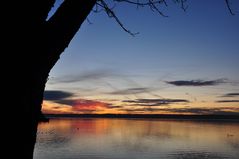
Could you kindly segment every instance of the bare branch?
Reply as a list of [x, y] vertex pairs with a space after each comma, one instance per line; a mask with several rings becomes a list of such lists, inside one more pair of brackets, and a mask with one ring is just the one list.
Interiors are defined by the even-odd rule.
[[158, 8], [155, 4], [153, 0], [149, 0], [150, 4], [148, 5], [150, 6], [152, 10], [156, 10], [160, 15], [164, 17], [169, 17], [165, 15], [158, 9]]
[[93, 24], [89, 19], [88, 16], [86, 19], [89, 25], [90, 23], [90, 25]]
[[[156, 11], [158, 14], [164, 17], [169, 17], [163, 13], [159, 8], [159, 5], [163, 4], [167, 7], [168, 6], [167, 2], [170, 1], [164, 0], [112, 0], [113, 2], [122, 3], [126, 3], [133, 6], [136, 6], [137, 10], [140, 7], [149, 7], [150, 10], [154, 12]], [[107, 15], [111, 18], [115, 19], [115, 21], [119, 24], [122, 29], [131, 35], [134, 36], [139, 33], [133, 33], [125, 27], [114, 11], [115, 3], [112, 5], [114, 5], [113, 7], [109, 7], [109, 3], [107, 4], [105, 0], [97, 0], [97, 2], [94, 10], [93, 11], [97, 13], [103, 11], [105, 11]], [[172, 1], [177, 4], [180, 5], [181, 9], [186, 12], [187, 8], [188, 8], [187, 1], [188, 0], [170, 0]], [[227, 8], [232, 15], [234, 15], [234, 14], [231, 9], [229, 2], [229, 0], [225, 0]]]
[[231, 9], [229, 2], [229, 0], [225, 0], [226, 5], [231, 15], [235, 15]]
[[168, 6], [167, 2], [164, 0], [161, 1], [166, 5], [164, 6]]
[[[123, 2], [136, 6], [137, 8], [147, 6], [153, 11], [155, 11], [160, 14], [160, 15], [164, 17], [168, 17], [168, 16], [164, 14], [164, 13], [160, 11], [158, 5], [163, 4], [166, 6], [167, 6], [167, 4], [165, 0], [146, 0], [142, 2], [143, 1], [137, 0], [113, 0], [113, 2], [117, 2], [119, 3]], [[103, 9], [109, 17], [115, 19], [115, 21], [119, 24], [122, 29], [131, 35], [134, 36], [137, 34], [139, 34], [138, 32], [136, 33], [131, 32], [131, 31], [126, 28], [118, 17], [113, 10], [116, 5], [115, 6], [115, 3], [113, 7], [109, 7], [109, 5], [104, 1], [106, 0], [97, 0], [96, 6], [95, 7], [93, 11], [97, 13], [102, 11]]]
[[95, 8], [94, 8], [91, 10], [95, 13], [98, 13], [104, 11], [104, 10], [101, 6], [100, 9], [98, 3], [96, 3]]
[[138, 33], [134, 33], [127, 29], [119, 19], [116, 15], [112, 9], [113, 8], [110, 8], [106, 2], [102, 0], [99, 0], [99, 2], [97, 2], [97, 5], [101, 6], [105, 11], [107, 15], [111, 18], [114, 18], [116, 21], [124, 31], [128, 33], [133, 36], [135, 36], [135, 35], [140, 33], [136, 32]]
[[188, 0], [180, 0], [181, 4], [181, 8], [185, 11], [187, 10], [188, 6], [185, 5], [185, 2]]
[[186, 4], [187, 0], [171, 0], [175, 3], [178, 3], [181, 7], [182, 10], [186, 12], [186, 11], [188, 7]]
[[161, 16], [166, 17], [167, 17], [167, 16], [163, 14], [164, 13], [160, 11], [156, 5], [164, 3], [162, 4], [166, 4], [164, 5], [167, 6], [167, 4], [165, 0], [149, 0], [146, 2], [142, 2], [139, 0], [135, 1], [131, 0], [113, 0], [116, 2], [124, 2], [134, 5], [138, 6], [136, 7], [139, 8], [137, 7], [149, 6], [152, 11], [157, 11]]
[[154, 5], [155, 4], [165, 3], [164, 0], [160, 0], [154, 1], [148, 0], [148, 2], [140, 2], [139, 0], [135, 1], [127, 0], [113, 0], [116, 2], [124, 2], [129, 3], [135, 5], [144, 6], [151, 5], [152, 1]]

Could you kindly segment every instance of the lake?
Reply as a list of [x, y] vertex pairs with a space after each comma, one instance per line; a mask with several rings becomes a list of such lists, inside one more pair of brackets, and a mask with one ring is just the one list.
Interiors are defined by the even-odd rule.
[[201, 121], [177, 120], [149, 119], [122, 119], [100, 118], [54, 118], [48, 123], [41, 123], [38, 125], [37, 140], [34, 152], [34, 159], [239, 159], [239, 122], [213, 122]]

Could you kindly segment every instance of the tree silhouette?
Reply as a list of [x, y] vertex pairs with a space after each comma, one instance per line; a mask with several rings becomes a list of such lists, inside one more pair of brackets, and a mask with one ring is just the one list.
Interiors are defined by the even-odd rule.
[[[2, 76], [3, 82], [1, 83], [7, 86], [3, 90], [3, 100], [7, 101], [6, 112], [10, 112], [10, 116], [13, 122], [9, 124], [6, 133], [9, 138], [6, 148], [9, 150], [13, 149], [17, 152], [7, 154], [8, 158], [13, 158], [17, 156], [18, 158], [29, 159], [33, 158], [33, 151], [36, 138], [37, 125], [41, 114], [41, 106], [43, 99], [43, 95], [49, 72], [59, 59], [60, 55], [65, 50], [76, 33], [91, 11], [98, 12], [105, 11], [109, 17], [114, 18], [121, 28], [128, 33], [134, 36], [135, 34], [126, 28], [114, 13], [112, 4], [125, 3], [139, 7], [147, 6], [153, 11], [158, 12], [161, 16], [166, 16], [159, 10], [158, 5], [167, 5], [167, 0], [112, 0], [108, 2], [101, 0], [65, 0], [51, 17], [47, 20], [48, 15], [56, 0], [38, 0], [8, 1], [4, 0], [1, 4], [1, 39], [2, 60], [6, 63], [2, 64], [3, 71]], [[179, 4], [184, 11], [187, 7], [185, 4], [186, 0], [173, 0]], [[228, 0], [225, 0], [230, 12], [233, 14], [229, 6]], [[18, 131], [16, 131], [15, 125], [19, 125]]]

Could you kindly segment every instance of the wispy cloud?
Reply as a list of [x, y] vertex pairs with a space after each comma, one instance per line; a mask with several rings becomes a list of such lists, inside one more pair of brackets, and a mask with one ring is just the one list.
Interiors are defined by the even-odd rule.
[[167, 111], [175, 113], [185, 113], [200, 114], [214, 114], [219, 111], [221, 112], [221, 109], [217, 108], [171, 108], [167, 110]]
[[46, 90], [44, 93], [44, 100], [54, 101], [59, 100], [60, 100], [74, 96], [74, 95], [73, 93], [59, 90]]
[[219, 101], [215, 101], [218, 103], [239, 103], [239, 100], [217, 100]]
[[54, 83], [70, 83], [86, 81], [94, 80], [98, 80], [108, 77], [114, 76], [116, 75], [112, 72], [114, 71], [108, 70], [92, 70], [94, 71], [82, 72], [81, 74], [75, 75], [71, 75], [55, 78], [51, 79], [51, 82]]
[[133, 106], [137, 105], [142, 106], [157, 106], [168, 105], [174, 103], [187, 103], [190, 101], [183, 99], [137, 99], [135, 100], [123, 100], [122, 102], [133, 104]]
[[55, 103], [62, 104], [70, 106], [73, 106], [74, 105], [76, 100], [74, 99], [61, 99], [57, 100], [52, 101]]
[[226, 80], [224, 79], [217, 79], [215, 80], [182, 80], [170, 81], [166, 81], [167, 84], [169, 84], [177, 86], [213, 86], [218, 85], [224, 83], [226, 83]]
[[90, 110], [95, 111], [93, 110], [104, 109], [114, 109], [119, 108], [122, 106], [117, 106], [110, 104], [112, 103], [101, 102], [103, 101], [93, 100], [81, 99], [77, 98], [79, 99], [68, 99], [54, 100], [54, 103], [62, 104], [66, 105], [71, 106], [74, 111], [79, 111]]
[[219, 108], [169, 108], [168, 111], [174, 113], [181, 113], [188, 114], [186, 113], [195, 114], [215, 114], [228, 115], [232, 114], [231, 115], [235, 114], [239, 115], [239, 109], [237, 108], [230, 108], [226, 107], [223, 107]]
[[109, 93], [107, 94], [118, 95], [125, 95], [134, 94], [147, 93], [151, 91], [152, 91], [152, 89], [144, 87], [140, 87], [136, 88], [130, 88], [122, 90], [117, 90]]
[[225, 94], [221, 97], [239, 97], [239, 93], [226, 93], [228, 94]]
[[135, 108], [133, 109], [129, 108], [125, 107], [127, 108], [122, 108], [119, 110], [128, 112], [132, 113], [133, 112], [139, 113], [160, 112], [178, 114], [209, 114], [232, 115], [239, 115], [239, 108], [224, 108], [226, 107], [220, 108], [167, 108], [169, 107], [162, 108], [152, 107], [154, 108], [146, 107]]
[[149, 107], [145, 108], [133, 108], [135, 109], [127, 108], [121, 108], [120, 111], [124, 111], [130, 113], [139, 113], [137, 112], [144, 113], [151, 112], [162, 111], [162, 109], [158, 108], [152, 108]]
[[[76, 98], [74, 94], [73, 93], [59, 90], [46, 90], [44, 93], [44, 99], [45, 101], [49, 101], [55, 106], [49, 106], [49, 104], [48, 103], [48, 108], [52, 107], [51, 108], [53, 112], [54, 109], [56, 111], [65, 109], [68, 113], [70, 111], [75, 112], [79, 112], [90, 113], [101, 110], [114, 109], [118, 109], [122, 107], [120, 106], [114, 105], [110, 103], [100, 101], [96, 100], [91, 100], [79, 98]], [[58, 104], [58, 105], [54, 105], [56, 104]], [[48, 112], [50, 111], [49, 109]]]

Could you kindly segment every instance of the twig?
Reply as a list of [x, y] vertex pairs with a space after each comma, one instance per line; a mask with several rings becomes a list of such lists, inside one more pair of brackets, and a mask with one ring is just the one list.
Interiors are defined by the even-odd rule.
[[229, 0], [225, 0], [226, 4], [227, 7], [231, 15], [235, 15], [232, 10], [229, 3]]
[[100, 7], [104, 8], [105, 11], [110, 18], [114, 18], [116, 21], [124, 31], [128, 33], [133, 36], [137, 35], [138, 34], [140, 33], [136, 32], [138, 33], [134, 33], [127, 29], [119, 19], [116, 15], [112, 9], [113, 8], [109, 8], [109, 7], [105, 1], [101, 0], [99, 0], [100, 3], [97, 2], [97, 5], [102, 6]]

